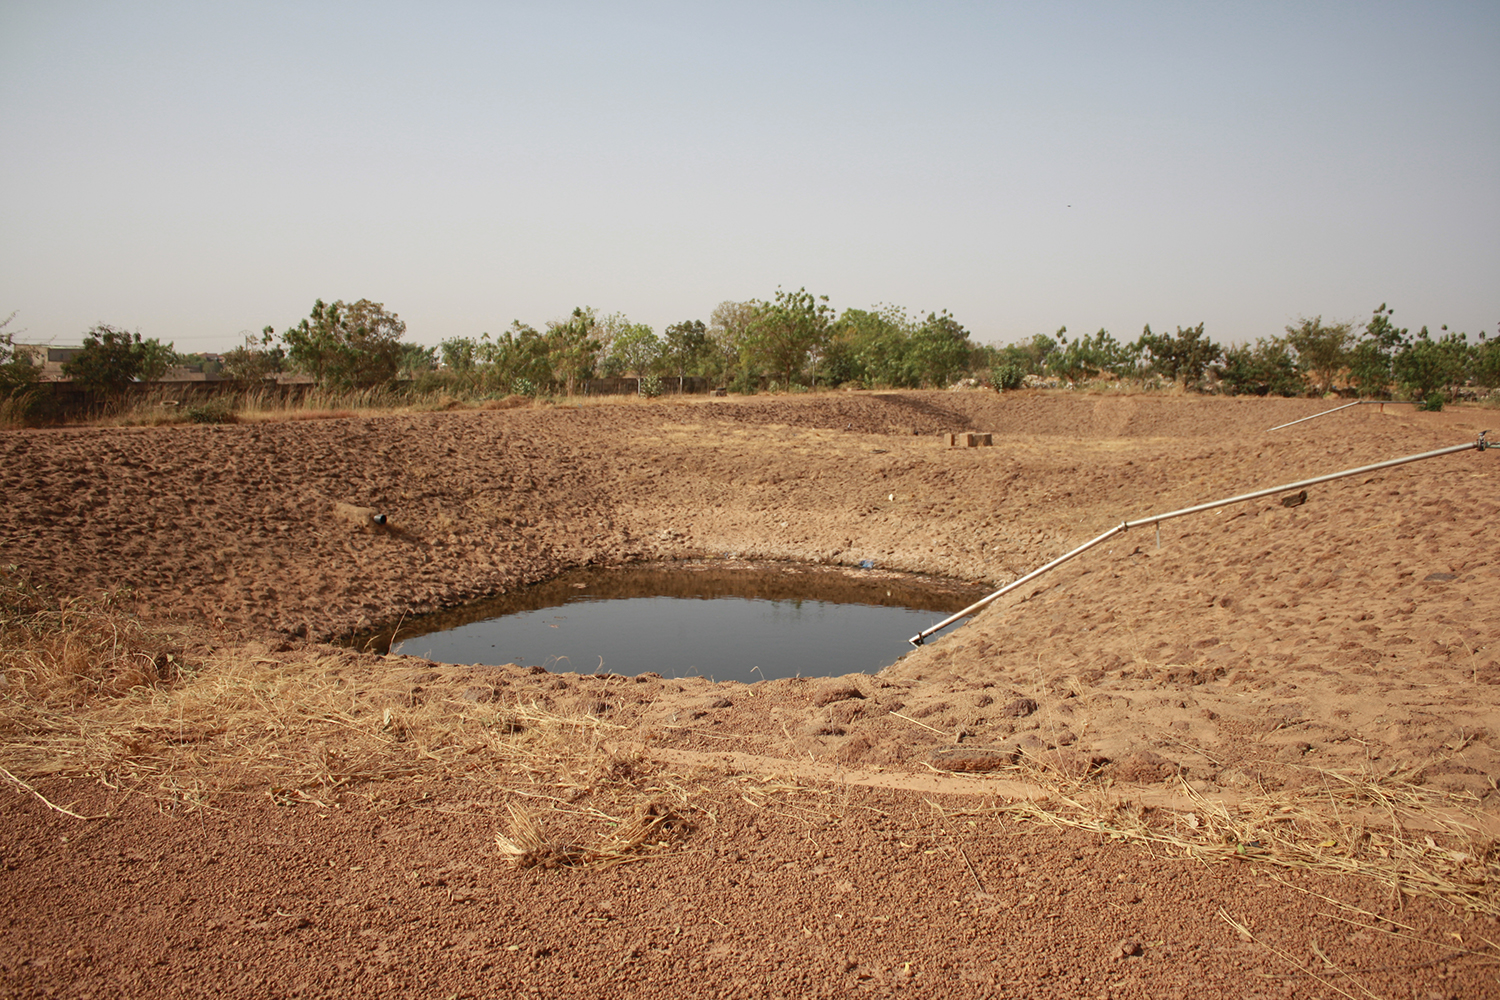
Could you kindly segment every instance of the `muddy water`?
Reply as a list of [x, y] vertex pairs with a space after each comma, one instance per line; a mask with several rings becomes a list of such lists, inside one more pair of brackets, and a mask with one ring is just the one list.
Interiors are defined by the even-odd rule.
[[646, 673], [740, 681], [878, 671], [911, 650], [907, 638], [987, 593], [989, 586], [867, 569], [716, 560], [610, 569], [586, 569], [463, 608], [401, 623], [399, 627], [355, 638], [353, 645], [452, 663], [540, 665], [552, 670], [631, 675]]

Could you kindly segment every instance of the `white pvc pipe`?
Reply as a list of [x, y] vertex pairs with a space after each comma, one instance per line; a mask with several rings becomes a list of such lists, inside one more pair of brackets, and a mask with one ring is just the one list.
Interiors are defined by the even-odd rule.
[[1412, 455], [1269, 488], [1170, 512], [1124, 522], [976, 602], [972, 605], [908, 639], [913, 646], [920, 646], [927, 637], [974, 613], [1005, 594], [1081, 554], [1113, 536], [1130, 528], [1152, 524], [1178, 517], [1202, 512], [1335, 480], [1468, 450], [1484, 451], [1493, 445], [1485, 439], [1489, 431], [1483, 431], [1475, 442]]
[[1399, 404], [1411, 404], [1415, 401], [1379, 400], [1360, 400], [1346, 404], [1302, 418], [1268, 429], [1267, 433], [1346, 409], [1353, 406], [1378, 403], [1382, 405], [1386, 403]]
[[977, 611], [999, 597], [1084, 552], [1116, 534], [1126, 530], [1127, 525], [1122, 523], [1049, 563], [1016, 580], [965, 609], [913, 637], [907, 641], [916, 646], [920, 646], [926, 637], [946, 627], [950, 624]]

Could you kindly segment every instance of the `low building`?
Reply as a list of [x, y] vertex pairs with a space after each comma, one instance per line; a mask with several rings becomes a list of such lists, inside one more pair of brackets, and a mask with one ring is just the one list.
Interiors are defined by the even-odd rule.
[[27, 360], [32, 367], [40, 369], [41, 379], [48, 381], [57, 381], [66, 379], [62, 369], [63, 364], [74, 359], [84, 348], [80, 345], [25, 344], [17, 343], [12, 345], [17, 359]]

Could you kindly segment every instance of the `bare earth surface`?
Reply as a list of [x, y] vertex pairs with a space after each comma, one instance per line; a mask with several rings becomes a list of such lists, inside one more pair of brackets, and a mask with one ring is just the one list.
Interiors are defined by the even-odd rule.
[[[368, 627], [535, 582], [575, 566], [649, 560], [800, 560], [1004, 584], [1126, 520], [1476, 439], [1496, 410], [1364, 406], [1270, 433], [1266, 428], [1331, 407], [1324, 401], [976, 393], [871, 393], [503, 410], [227, 426], [0, 433], [0, 562], [60, 597], [119, 592], [173, 653], [156, 687], [62, 704], [7, 674], [0, 754], [0, 994], [28, 996], [540, 996], [1479, 997], [1500, 995], [1500, 867], [1500, 452], [1468, 451], [1312, 487], [1297, 507], [1273, 496], [1174, 521], [1126, 532], [1006, 597], [878, 675], [826, 678], [826, 664], [798, 664], [806, 678], [745, 685], [444, 664], [351, 652], [325, 644]], [[363, 530], [334, 515], [338, 503], [385, 512], [388, 524]], [[949, 448], [943, 433], [992, 431], [995, 448]]]

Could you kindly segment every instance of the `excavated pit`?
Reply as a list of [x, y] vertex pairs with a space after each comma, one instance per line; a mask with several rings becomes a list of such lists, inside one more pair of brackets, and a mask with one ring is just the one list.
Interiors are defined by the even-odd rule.
[[676, 677], [695, 676], [748, 683], [791, 677], [874, 673], [910, 652], [906, 637], [971, 604], [987, 591], [984, 587], [949, 579], [876, 569], [744, 560], [731, 557], [708, 560], [665, 561], [627, 567], [581, 569], [502, 595], [356, 636], [349, 645], [361, 650], [419, 656], [441, 662], [496, 666], [511, 663], [571, 672]]

